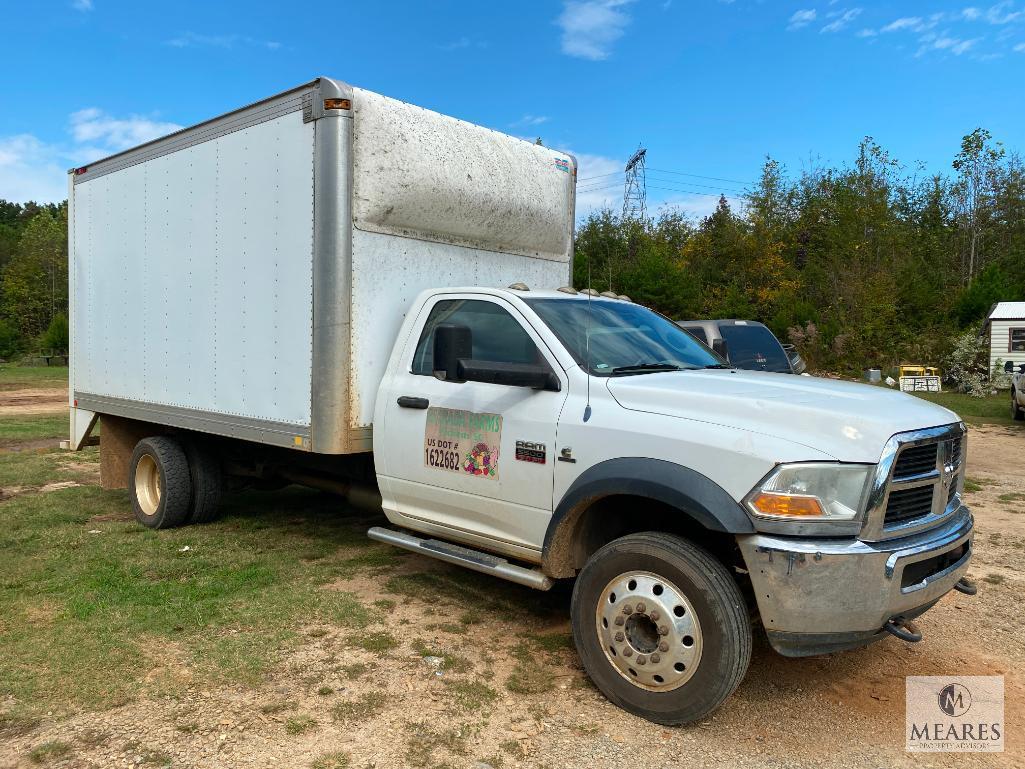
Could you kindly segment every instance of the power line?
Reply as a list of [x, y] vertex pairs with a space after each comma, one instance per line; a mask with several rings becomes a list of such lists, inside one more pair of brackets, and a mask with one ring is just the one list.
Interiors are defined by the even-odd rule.
[[722, 181], [741, 184], [747, 186], [751, 185], [751, 182], [712, 176], [706, 176], [685, 172], [661, 169], [656, 169], [652, 168], [650, 170], [659, 172], [705, 179], [711, 180]]

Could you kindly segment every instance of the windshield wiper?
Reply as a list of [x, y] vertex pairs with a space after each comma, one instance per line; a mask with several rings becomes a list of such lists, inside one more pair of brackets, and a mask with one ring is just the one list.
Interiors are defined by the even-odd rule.
[[730, 369], [735, 367], [731, 364], [727, 363], [718, 363], [716, 364], [712, 364], [706, 365], [701, 368], [705, 369]]
[[612, 374], [638, 373], [665, 371], [678, 371], [682, 368], [674, 364], [666, 363], [641, 363], [632, 365], [612, 368]]

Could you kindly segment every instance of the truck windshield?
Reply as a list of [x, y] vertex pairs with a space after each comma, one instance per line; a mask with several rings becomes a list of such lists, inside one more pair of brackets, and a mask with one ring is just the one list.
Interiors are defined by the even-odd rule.
[[728, 354], [732, 364], [742, 369], [757, 370], [781, 373], [791, 373], [791, 365], [779, 341], [764, 325], [738, 325], [722, 324], [719, 330], [726, 342]]
[[581, 367], [598, 376], [621, 376], [683, 369], [726, 368], [730, 365], [670, 320], [644, 307], [623, 301], [540, 298], [523, 299], [560, 340]]

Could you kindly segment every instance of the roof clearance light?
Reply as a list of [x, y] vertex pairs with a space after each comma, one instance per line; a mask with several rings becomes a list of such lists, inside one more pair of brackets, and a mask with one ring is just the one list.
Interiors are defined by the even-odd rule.
[[523, 282], [517, 282], [508, 286], [508, 289], [512, 290], [521, 291], [530, 291], [529, 287]]
[[576, 295], [579, 293], [576, 289], [571, 286], [564, 286], [557, 289], [560, 292], [572, 295]]

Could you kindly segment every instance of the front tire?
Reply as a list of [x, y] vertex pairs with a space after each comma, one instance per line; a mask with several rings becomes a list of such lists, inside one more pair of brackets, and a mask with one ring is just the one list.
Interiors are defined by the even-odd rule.
[[1011, 418], [1016, 421], [1021, 421], [1025, 420], [1025, 410], [1018, 403], [1015, 389], [1013, 386], [1010, 391], [1011, 401]]
[[176, 527], [184, 523], [188, 518], [192, 494], [192, 485], [188, 461], [180, 444], [172, 438], [161, 436], [144, 438], [136, 446], [131, 459], [128, 486], [136, 519], [144, 526], [157, 529]]
[[678, 725], [700, 720], [720, 706], [738, 687], [751, 661], [752, 633], [746, 604], [738, 586], [726, 568], [705, 550], [678, 536], [651, 532], [625, 536], [604, 546], [591, 557], [580, 572], [574, 588], [571, 608], [574, 639], [585, 670], [596, 685], [611, 702], [647, 720], [666, 725]]

